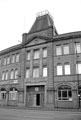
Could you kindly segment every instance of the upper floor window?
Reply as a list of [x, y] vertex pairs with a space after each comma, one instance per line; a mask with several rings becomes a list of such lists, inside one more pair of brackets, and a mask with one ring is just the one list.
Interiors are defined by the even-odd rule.
[[16, 55], [16, 62], [19, 62], [19, 58], [20, 54], [18, 52]]
[[43, 77], [47, 77], [47, 66], [43, 66]]
[[8, 69], [5, 74], [5, 79], [8, 80]]
[[6, 57], [4, 57], [4, 63], [2, 64], [6, 65]]
[[10, 78], [11, 79], [15, 78], [14, 77], [14, 70], [12, 68]]
[[33, 67], [33, 77], [39, 77], [39, 67], [35, 67], [34, 69]]
[[30, 51], [27, 51], [26, 58], [26, 60], [30, 60]]
[[39, 49], [35, 50], [34, 51], [34, 59], [39, 59]]
[[58, 100], [67, 100], [72, 101], [72, 92], [71, 87], [62, 85], [62, 87], [61, 85], [58, 89]]
[[70, 64], [68, 63], [67, 62], [64, 66], [64, 71], [65, 75], [70, 75], [71, 71], [70, 70]]
[[10, 62], [10, 56], [8, 56], [7, 59], [7, 64], [11, 63]]
[[15, 61], [15, 54], [13, 54], [12, 57], [11, 63], [14, 63]]
[[2, 75], [2, 80], [5, 80], [5, 72], [3, 70]]
[[47, 56], [47, 48], [43, 48], [43, 58], [46, 58]]
[[30, 68], [27, 68], [26, 71], [26, 78], [30, 78]]
[[75, 53], [81, 53], [81, 46], [80, 42], [76, 43], [75, 44]]
[[76, 72], [77, 74], [81, 74], [81, 63], [77, 63], [76, 66]]
[[57, 75], [63, 75], [63, 70], [61, 69], [63, 69], [61, 64], [58, 64], [57, 67]]
[[61, 45], [57, 46], [56, 47], [56, 55], [62, 55], [62, 49]]
[[18, 69], [15, 69], [15, 79], [19, 78], [18, 77]]
[[64, 45], [63, 48], [63, 53], [65, 54], [69, 54], [69, 45]]

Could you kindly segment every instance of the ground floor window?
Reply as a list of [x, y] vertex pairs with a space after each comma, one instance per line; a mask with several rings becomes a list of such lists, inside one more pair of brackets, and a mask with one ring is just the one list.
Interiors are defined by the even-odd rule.
[[0, 92], [0, 99], [3, 99], [1, 100], [6, 99], [6, 92], [5, 88], [2, 88]]
[[58, 100], [67, 100], [72, 101], [72, 92], [71, 87], [67, 86], [60, 86], [58, 89]]
[[9, 100], [18, 100], [18, 92], [16, 88], [11, 88], [9, 92]]

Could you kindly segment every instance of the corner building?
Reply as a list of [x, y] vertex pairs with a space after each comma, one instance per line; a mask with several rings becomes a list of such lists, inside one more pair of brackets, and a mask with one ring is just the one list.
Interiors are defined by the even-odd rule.
[[9, 105], [18, 106], [33, 107], [58, 108], [80, 108], [81, 106], [81, 53], [81, 32], [77, 32], [62, 34], [60, 35], [58, 34], [52, 18], [48, 13], [44, 14], [42, 14], [37, 16], [35, 21], [33, 25], [28, 33], [23, 33], [22, 36], [22, 43], [17, 45], [1, 51], [0, 54], [0, 105]]

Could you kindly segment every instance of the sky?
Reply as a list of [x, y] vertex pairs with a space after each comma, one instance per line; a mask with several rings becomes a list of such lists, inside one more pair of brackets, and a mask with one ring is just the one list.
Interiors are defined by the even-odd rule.
[[62, 34], [70, 32], [79, 31], [81, 31], [81, 0], [0, 0], [0, 51], [7, 48], [21, 43], [22, 41], [22, 34], [26, 32], [27, 33], [31, 28], [36, 18], [37, 13], [41, 12], [42, 11], [48, 10], [49, 12], [52, 16], [54, 21], [54, 25], [55, 25], [58, 32], [58, 34]]

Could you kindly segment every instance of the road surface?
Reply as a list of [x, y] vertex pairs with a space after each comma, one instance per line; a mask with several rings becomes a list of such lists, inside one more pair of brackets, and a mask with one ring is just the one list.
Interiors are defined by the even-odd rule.
[[81, 112], [74, 112], [66, 111], [68, 112], [64, 111], [52, 111], [38, 110], [30, 110], [18, 109], [0, 108], [0, 120], [81, 120]]

